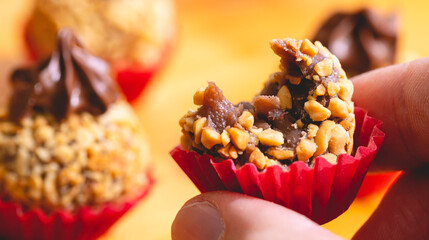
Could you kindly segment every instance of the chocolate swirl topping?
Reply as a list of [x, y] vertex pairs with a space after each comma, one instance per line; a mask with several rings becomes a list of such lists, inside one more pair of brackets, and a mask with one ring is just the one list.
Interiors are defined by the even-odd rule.
[[78, 113], [87, 112], [94, 115], [99, 115], [105, 112], [110, 104], [114, 103], [118, 98], [120, 94], [115, 84], [110, 75], [108, 64], [102, 60], [89, 54], [82, 46], [74, 34], [70, 29], [63, 29], [58, 32], [57, 49], [52, 53], [51, 58], [43, 61], [34, 67], [19, 69], [12, 74], [11, 82], [14, 90], [9, 103], [9, 119], [18, 123], [22, 117], [31, 115], [35, 112], [40, 112], [44, 114], [50, 114], [55, 117], [58, 121], [65, 118], [72, 113]]
[[348, 76], [353, 76], [370, 70], [389, 65], [394, 63], [396, 54], [397, 32], [397, 18], [395, 13], [385, 17], [370, 9], [363, 9], [354, 13], [339, 13], [335, 14], [325, 21], [313, 38], [313, 41], [319, 41], [329, 49], [333, 54], [337, 56]]

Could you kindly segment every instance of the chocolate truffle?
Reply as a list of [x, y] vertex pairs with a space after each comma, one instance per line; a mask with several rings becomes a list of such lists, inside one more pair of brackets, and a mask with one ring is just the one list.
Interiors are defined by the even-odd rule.
[[183, 134], [181, 143], [184, 149], [195, 151], [200, 154], [206, 153], [222, 159], [233, 159], [237, 166], [242, 166], [247, 162], [254, 163], [258, 169], [262, 170], [271, 165], [277, 164], [285, 167], [296, 160], [312, 165], [316, 157], [321, 156], [335, 164], [338, 155], [345, 153], [350, 154], [352, 150], [355, 125], [354, 106], [352, 101], [353, 85], [348, 79], [337, 58], [318, 42], [314, 44], [307, 39], [303, 40], [288, 39], [272, 39], [271, 46], [276, 54], [281, 57], [281, 71], [271, 75], [261, 92], [255, 96], [252, 102], [244, 102], [234, 105], [225, 98], [221, 90], [213, 83], [209, 83], [207, 88], [198, 90], [194, 96], [194, 104], [201, 106], [195, 111], [190, 110], [179, 122]]
[[104, 61], [89, 54], [82, 46], [70, 29], [59, 30], [57, 47], [50, 58], [33, 67], [20, 69], [14, 72], [12, 76], [13, 93], [9, 103], [9, 110], [0, 120], [0, 197], [2, 201], [19, 203], [24, 210], [32, 207], [39, 208], [48, 213], [61, 209], [73, 211], [82, 206], [96, 207], [106, 203], [117, 203], [135, 198], [145, 190], [149, 183], [147, 174], [148, 160], [147, 145], [142, 135], [137, 118], [118, 90], [114, 81], [110, 76], [109, 67]]
[[374, 69], [390, 65], [395, 62], [398, 33], [397, 18], [395, 14], [387, 16], [383, 16], [371, 9], [363, 9], [353, 13], [336, 13], [325, 21], [313, 37], [313, 41], [319, 41], [331, 51], [340, 61], [344, 69], [350, 77]]

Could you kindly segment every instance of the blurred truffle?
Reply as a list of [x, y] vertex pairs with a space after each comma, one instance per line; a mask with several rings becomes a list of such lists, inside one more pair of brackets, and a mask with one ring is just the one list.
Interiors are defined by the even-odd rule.
[[119, 204], [134, 199], [149, 188], [150, 184], [148, 173], [149, 162], [148, 147], [137, 117], [130, 106], [121, 96], [114, 81], [110, 76], [109, 65], [102, 60], [88, 53], [70, 29], [61, 29], [58, 33], [56, 48], [52, 53], [50, 58], [32, 66], [15, 70], [11, 79], [13, 90], [9, 103], [9, 110], [0, 120], [0, 201], [17, 203], [25, 210], [32, 208], [42, 209], [46, 214], [64, 210], [74, 213], [83, 206], [95, 209], [105, 204]]
[[175, 40], [176, 28], [175, 8], [172, 0], [60, 0], [36, 0], [34, 10], [27, 24], [25, 31], [25, 38], [31, 58], [38, 60], [48, 57], [55, 47], [55, 40], [56, 34], [60, 28], [67, 27], [72, 28], [89, 52], [108, 61], [116, 74], [115, 78], [129, 101], [137, 98], [151, 77], [155, 73], [163, 66]]
[[397, 51], [398, 25], [397, 15], [393, 13], [387, 16], [384, 16], [377, 12], [371, 9], [364, 8], [356, 12], [350, 13], [336, 13], [324, 22], [313, 37], [313, 41], [317, 40], [327, 47], [332, 53], [338, 57], [348, 76], [352, 76], [360, 74], [367, 71], [393, 64], [395, 61]]

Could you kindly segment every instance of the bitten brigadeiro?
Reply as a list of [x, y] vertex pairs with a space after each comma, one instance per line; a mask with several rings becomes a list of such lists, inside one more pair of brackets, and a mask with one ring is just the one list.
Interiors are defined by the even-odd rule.
[[252, 101], [233, 104], [224, 97], [222, 91], [213, 83], [209, 83], [208, 87], [199, 89], [193, 97], [194, 103], [200, 106], [196, 111], [190, 110], [179, 121], [182, 131], [181, 145], [172, 150], [171, 154], [175, 160], [202, 192], [217, 190], [227, 190], [244, 193], [269, 200], [293, 209], [320, 223], [324, 223], [336, 217], [346, 210], [355, 196], [369, 165], [382, 142], [384, 134], [378, 129], [380, 122], [367, 116], [364, 110], [355, 107], [352, 101], [353, 85], [346, 75], [337, 58], [319, 42], [312, 43], [308, 39], [300, 40], [287, 38], [271, 40], [271, 48], [281, 59], [280, 71], [272, 74], [259, 94], [254, 97]]

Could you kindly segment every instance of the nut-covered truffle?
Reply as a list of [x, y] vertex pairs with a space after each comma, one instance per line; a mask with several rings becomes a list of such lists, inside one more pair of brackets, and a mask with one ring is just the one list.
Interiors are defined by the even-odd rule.
[[344, 69], [350, 77], [367, 71], [395, 63], [397, 38], [398, 37], [397, 28], [397, 19], [396, 15], [383, 16], [375, 11], [370, 9], [363, 9], [353, 13], [336, 13], [324, 22], [318, 30], [313, 38], [314, 41], [319, 41], [329, 49], [340, 61]]
[[[189, 111], [180, 121], [185, 141], [181, 144], [185, 149], [209, 154], [226, 159], [232, 158], [238, 166], [248, 162], [255, 164], [261, 170], [273, 164], [279, 164], [286, 166], [294, 161], [303, 161], [310, 165], [316, 157], [321, 156], [326, 157], [328, 161], [335, 163], [337, 155], [345, 153], [351, 154], [353, 142], [352, 138], [355, 122], [351, 97], [353, 86], [348, 79], [337, 58], [328, 51], [320, 42], [312, 43], [308, 40], [278, 39], [271, 41], [271, 46], [275, 53], [281, 57], [281, 72], [272, 74], [262, 90], [251, 102], [244, 102], [234, 105], [225, 98], [222, 92], [215, 84], [210, 82], [205, 90], [199, 89], [196, 94], [200, 108], [196, 111]], [[207, 131], [211, 135], [202, 136], [201, 129]], [[195, 128], [187, 127], [187, 122], [193, 122]], [[229, 150], [234, 148], [234, 154]], [[209, 141], [206, 145], [203, 141]]]
[[35, 207], [49, 213], [59, 209], [73, 211], [85, 206], [96, 208], [106, 203], [118, 203], [135, 198], [145, 190], [149, 183], [147, 173], [148, 149], [136, 117], [131, 107], [121, 97], [113, 79], [109, 75], [108, 65], [102, 60], [87, 53], [78, 42], [70, 30], [60, 30], [58, 38], [58, 47], [49, 60], [29, 69], [20, 69], [13, 74], [12, 83], [14, 92], [9, 102], [9, 111], [0, 120], [0, 200], [18, 203], [24, 210]]

